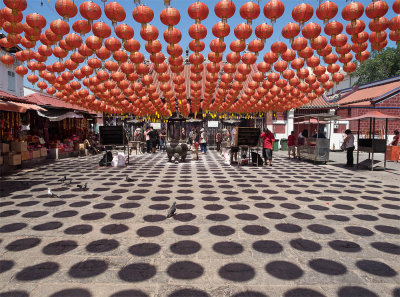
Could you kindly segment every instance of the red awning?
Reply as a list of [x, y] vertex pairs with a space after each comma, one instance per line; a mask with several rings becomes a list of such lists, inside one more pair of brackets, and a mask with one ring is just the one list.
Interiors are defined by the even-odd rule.
[[342, 119], [342, 120], [347, 121], [357, 120], [368, 119], [372, 118], [379, 119], [398, 120], [400, 120], [400, 117], [397, 116], [387, 115], [375, 110], [368, 112], [365, 114], [357, 117], [347, 118]]
[[0, 100], [0, 110], [3, 111], [16, 112], [20, 113], [24, 113], [28, 110], [45, 111], [47, 110], [37, 105], [33, 104], [24, 103], [11, 101]]

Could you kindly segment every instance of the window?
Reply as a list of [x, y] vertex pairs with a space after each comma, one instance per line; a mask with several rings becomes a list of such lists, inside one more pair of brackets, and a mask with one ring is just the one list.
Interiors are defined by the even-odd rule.
[[16, 84], [15, 77], [15, 73], [11, 71], [8, 71], [8, 90], [11, 91], [16, 91]]

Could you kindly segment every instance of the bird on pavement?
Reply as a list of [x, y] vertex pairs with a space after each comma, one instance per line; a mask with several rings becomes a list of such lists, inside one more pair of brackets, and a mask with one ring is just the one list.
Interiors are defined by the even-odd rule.
[[84, 185], [77, 185], [77, 187], [83, 189], [83, 190], [87, 190], [88, 189], [87, 184], [86, 182]]
[[125, 180], [127, 182], [132, 182], [135, 180], [131, 179], [127, 174]]
[[58, 197], [58, 195], [56, 195], [56, 194], [52, 192], [50, 188], [48, 188], [48, 195], [51, 197]]
[[66, 179], [66, 175], [64, 175], [64, 177], [58, 180], [58, 181], [62, 183], [66, 181], [67, 177]]
[[69, 179], [66, 183], [65, 181], [65, 185], [71, 185], [72, 181], [72, 179]]
[[172, 217], [172, 215], [173, 217], [176, 211], [176, 202], [173, 202], [173, 203], [168, 212], [167, 217], [168, 218]]

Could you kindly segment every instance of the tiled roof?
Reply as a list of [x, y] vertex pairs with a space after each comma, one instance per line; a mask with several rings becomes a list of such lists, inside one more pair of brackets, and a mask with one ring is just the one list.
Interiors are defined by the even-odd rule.
[[400, 92], [400, 77], [399, 80], [385, 84], [370, 87], [366, 87], [355, 91], [344, 97], [338, 101], [338, 105], [347, 105], [361, 102], [366, 101], [370, 101], [376, 99], [385, 95], [389, 95], [393, 92], [397, 91]]
[[318, 97], [312, 101], [298, 108], [299, 109], [305, 109], [322, 108], [334, 108], [338, 106], [336, 103], [330, 103], [325, 100], [322, 96], [320, 96]]
[[47, 95], [43, 93], [35, 93], [22, 97], [41, 106], [50, 106], [58, 108], [62, 108], [75, 110], [86, 111], [84, 112], [94, 113], [93, 111], [83, 108], [77, 105], [73, 105], [71, 104], [55, 98], [51, 96]]
[[14, 95], [1, 90], [0, 91], [0, 98], [9, 99], [20, 99]]

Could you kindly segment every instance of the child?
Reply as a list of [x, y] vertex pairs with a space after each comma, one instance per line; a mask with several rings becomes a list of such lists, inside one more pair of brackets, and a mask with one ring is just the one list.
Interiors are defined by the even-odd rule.
[[200, 147], [199, 142], [195, 141], [197, 142], [194, 142], [193, 155], [193, 160], [195, 160], [195, 156], [196, 156], [196, 160], [200, 160], [199, 159], [198, 155], [199, 145]]

